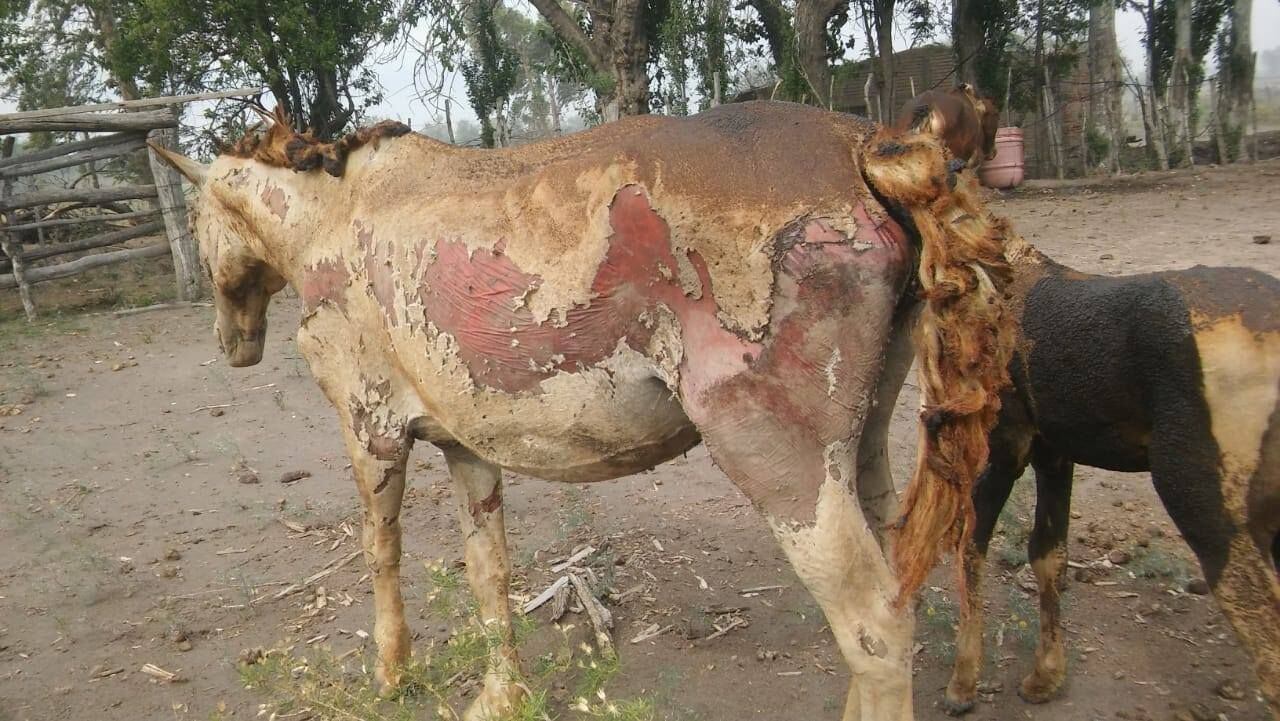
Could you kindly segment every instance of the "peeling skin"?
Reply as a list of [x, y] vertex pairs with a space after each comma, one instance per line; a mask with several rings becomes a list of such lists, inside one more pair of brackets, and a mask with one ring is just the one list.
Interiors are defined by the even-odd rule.
[[287, 220], [289, 204], [285, 191], [281, 188], [271, 183], [267, 183], [264, 188], [261, 198], [268, 211], [277, 217], [281, 222]]

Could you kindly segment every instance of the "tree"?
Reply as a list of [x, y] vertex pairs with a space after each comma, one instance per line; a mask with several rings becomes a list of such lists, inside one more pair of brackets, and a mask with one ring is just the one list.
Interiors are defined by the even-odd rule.
[[765, 41], [769, 49], [779, 81], [778, 97], [825, 106], [831, 102], [831, 61], [843, 53], [844, 48], [835, 39], [848, 17], [849, 0], [796, 0], [793, 9], [783, 4], [781, 0], [747, 0], [757, 14], [757, 24], [748, 30], [747, 37], [757, 36]]
[[662, 20], [658, 13], [651, 13], [650, 0], [583, 0], [584, 15], [575, 18], [558, 0], [530, 0], [561, 41], [578, 54], [590, 73], [587, 84], [595, 91], [597, 98], [597, 111], [606, 122], [625, 115], [645, 114], [649, 111], [649, 80], [647, 69], [652, 31], [657, 29], [650, 24]]
[[1122, 99], [1123, 87], [1120, 74], [1120, 62], [1115, 30], [1115, 0], [1095, 0], [1089, 7], [1089, 76], [1092, 90], [1090, 94], [1088, 115], [1089, 127], [1086, 132], [1090, 140], [1101, 138], [1106, 141], [1105, 166], [1110, 173], [1120, 172], [1119, 150], [1124, 140], [1122, 116]]
[[469, 6], [466, 26], [469, 33], [470, 57], [463, 61], [461, 68], [471, 105], [481, 123], [481, 142], [484, 147], [495, 147], [494, 115], [498, 115], [498, 124], [502, 131], [500, 141], [505, 146], [509, 141], [507, 124], [503, 118], [503, 110], [517, 83], [519, 67], [519, 58], [516, 51], [501, 35], [494, 17], [497, 0], [476, 0]]
[[1167, 96], [1166, 104], [1173, 116], [1171, 124], [1177, 129], [1175, 145], [1181, 152], [1183, 165], [1189, 166], [1194, 164], [1192, 145], [1192, 128], [1190, 118], [1192, 94], [1189, 87], [1192, 81], [1191, 29], [1192, 23], [1191, 0], [1172, 0], [1172, 16], [1175, 33], [1175, 41], [1173, 57], [1166, 88]]
[[1234, 152], [1237, 160], [1249, 159], [1246, 141], [1246, 127], [1253, 101], [1254, 61], [1251, 43], [1252, 0], [1234, 0], [1230, 11], [1228, 32], [1224, 33], [1219, 44], [1219, 66], [1224, 78], [1221, 108], [1226, 110], [1226, 133], [1230, 150]]
[[399, 29], [391, 0], [135, 0], [117, 23], [120, 51], [113, 56], [125, 76], [136, 76], [158, 91], [197, 90], [263, 82], [296, 125], [309, 128], [320, 138], [333, 138], [381, 98], [375, 76], [364, 64], [373, 46], [390, 40]]

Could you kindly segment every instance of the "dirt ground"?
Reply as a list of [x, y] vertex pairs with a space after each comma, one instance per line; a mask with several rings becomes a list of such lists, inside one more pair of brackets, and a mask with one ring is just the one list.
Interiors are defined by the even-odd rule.
[[[108, 313], [67, 315], [29, 329], [16, 319], [0, 324], [0, 404], [21, 405], [21, 414], [0, 418], [0, 721], [268, 718], [278, 698], [243, 679], [236, 662], [243, 649], [293, 647], [293, 655], [332, 653], [358, 685], [373, 605], [368, 577], [358, 557], [299, 593], [277, 594], [354, 554], [357, 504], [334, 418], [291, 341], [300, 305], [287, 297], [274, 305], [266, 360], [252, 369], [227, 368], [211, 335], [212, 310], [198, 307], [118, 317]], [[751, 507], [699, 449], [644, 475], [578, 488], [512, 476], [506, 498], [517, 594], [531, 597], [554, 579], [549, 565], [587, 543], [600, 550], [586, 561], [616, 594], [605, 601], [615, 616], [621, 668], [608, 685], [609, 698], [641, 698], [664, 719], [835, 719], [844, 701], [847, 673], [821, 616]], [[1027, 482], [1005, 518], [986, 597], [989, 613], [987, 694], [970, 719], [1189, 719], [1266, 720], [1249, 664], [1211, 598], [1183, 591], [1198, 570], [1153, 494], [1147, 475], [1081, 469], [1077, 473], [1070, 556], [1094, 568], [1091, 581], [1072, 580], [1065, 597], [1070, 679], [1061, 699], [1044, 706], [1027, 706], [1013, 691], [1034, 660], [1035, 605], [1018, 580], [1031, 498]], [[1038, 186], [995, 198], [995, 207], [1045, 252], [1084, 271], [1119, 274], [1211, 264], [1251, 266], [1280, 276], [1280, 160], [1250, 166], [1142, 176], [1100, 185]], [[455, 569], [462, 551], [443, 462], [432, 446], [416, 450], [405, 527], [405, 594], [418, 651], [442, 644], [464, 619], [437, 613], [441, 581], [426, 568], [438, 559]], [[949, 672], [955, 605], [946, 591], [951, 569], [942, 569], [921, 601], [915, 686], [917, 719], [945, 719], [938, 703]], [[909, 383], [900, 400], [892, 439], [896, 478], [905, 481], [913, 455], [916, 388]], [[584, 718], [570, 709], [580, 669], [549, 677], [547, 703], [558, 718]], [[534, 612], [525, 665], [562, 642], [543, 608]], [[569, 646], [587, 638], [585, 616], [570, 612]], [[146, 663], [180, 674], [177, 683], [160, 682], [141, 670]], [[1119, 568], [1097, 563], [1117, 548], [1134, 558]], [[655, 623], [669, 631], [639, 644], [628, 641]], [[332, 717], [318, 711], [280, 711], [281, 720]], [[1243, 689], [1242, 700], [1216, 693], [1224, 679]], [[409, 710], [431, 719], [437, 704], [423, 701]], [[311, 475], [286, 485], [279, 478], [294, 470]], [[6, 294], [2, 310], [13, 319], [15, 300]]]

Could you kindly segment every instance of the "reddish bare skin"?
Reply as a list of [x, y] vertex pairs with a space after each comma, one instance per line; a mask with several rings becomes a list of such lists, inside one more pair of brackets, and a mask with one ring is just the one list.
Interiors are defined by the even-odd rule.
[[[640, 352], [647, 346], [652, 332], [640, 318], [661, 303], [683, 316], [695, 311], [714, 316], [715, 302], [703, 261], [694, 253], [691, 258], [706, 291], [698, 301], [686, 296], [674, 279], [677, 264], [671, 250], [669, 231], [639, 188], [627, 185], [615, 194], [609, 217], [614, 234], [591, 288], [593, 302], [567, 310], [564, 320], [538, 323], [519, 298], [538, 289], [542, 281], [538, 276], [525, 273], [503, 254], [504, 243], [471, 252], [457, 243], [445, 241], [435, 244], [435, 260], [427, 268], [418, 295], [424, 307], [424, 319], [451, 335], [476, 384], [514, 393], [535, 390], [540, 382], [561, 371], [571, 372], [597, 364], [612, 354], [621, 340]], [[372, 275], [376, 289], [379, 276]]]

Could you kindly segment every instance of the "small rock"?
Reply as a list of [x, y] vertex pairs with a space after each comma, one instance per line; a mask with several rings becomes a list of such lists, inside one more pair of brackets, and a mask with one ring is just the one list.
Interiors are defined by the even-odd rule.
[[1132, 560], [1131, 554], [1129, 552], [1122, 549], [1114, 549], [1108, 553], [1107, 557], [1110, 562], [1115, 565], [1124, 565], [1128, 563]]
[[1099, 579], [1101, 575], [1095, 569], [1089, 568], [1077, 568], [1074, 573], [1074, 577], [1077, 582], [1086, 584], [1090, 584]]
[[183, 640], [178, 642], [176, 646], [179, 651], [186, 652], [191, 651], [193, 647], [191, 643], [187, 638]]
[[1255, 244], [1263, 245], [1271, 243], [1271, 235], [1254, 235], [1252, 241]]
[[239, 665], [249, 666], [257, 664], [263, 659], [264, 655], [263, 649], [258, 647], [241, 650], [238, 659]]
[[293, 470], [280, 475], [279, 482], [283, 484], [290, 484], [303, 479], [311, 477], [311, 472], [306, 470]]
[[210, 415], [213, 417], [220, 417], [225, 415], [225, 410], [221, 408], [215, 408], [210, 410]]
[[135, 568], [134, 562], [130, 559], [122, 559], [120, 563], [120, 574], [126, 574], [131, 573]]
[[1110, 254], [1103, 254], [1098, 258], [1101, 260], [1110, 260], [1114, 259], [1114, 255]]
[[242, 467], [237, 470], [235, 474], [238, 482], [242, 484], [258, 484], [260, 480], [257, 473], [246, 467]]
[[159, 576], [163, 578], [174, 578], [178, 576], [179, 572], [179, 568], [176, 566], [165, 566], [160, 569]]
[[1224, 679], [1214, 689], [1216, 694], [1225, 699], [1235, 701], [1244, 699], [1246, 694], [1244, 689], [1238, 682], [1233, 679]]
[[1204, 703], [1196, 702], [1188, 709], [1190, 713], [1191, 717], [1194, 721], [1220, 721], [1218, 714], [1213, 711]]
[[1153, 524], [1147, 527], [1147, 534], [1152, 538], [1162, 538], [1165, 534], [1164, 529], [1158, 525]]
[[1210, 591], [1209, 585], [1205, 579], [1199, 578], [1188, 580], [1185, 587], [1186, 592], [1196, 595], [1207, 595]]
[[182, 558], [181, 552], [177, 549], [171, 547], [166, 549], [164, 556], [164, 560], [171, 561], [176, 561]]

